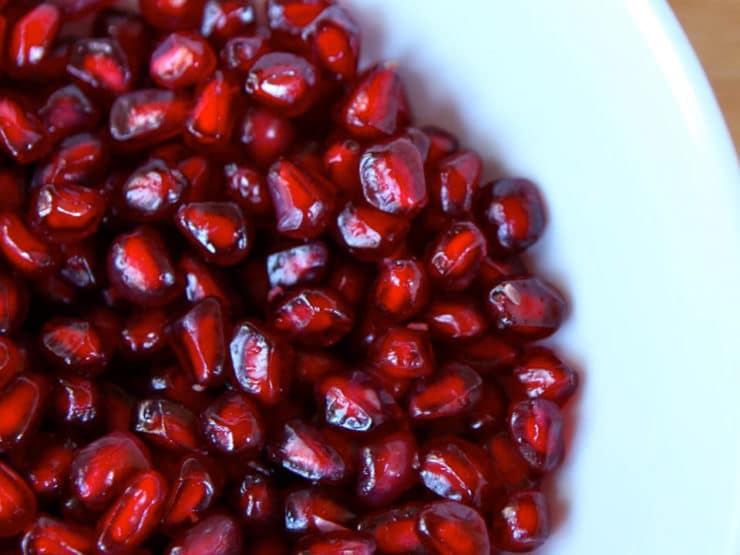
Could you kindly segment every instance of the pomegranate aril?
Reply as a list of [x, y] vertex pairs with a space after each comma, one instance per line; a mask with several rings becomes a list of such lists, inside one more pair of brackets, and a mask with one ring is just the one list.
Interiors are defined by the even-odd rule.
[[0, 272], [0, 334], [6, 335], [15, 332], [22, 324], [26, 317], [28, 305], [28, 292], [24, 283], [7, 273]]
[[126, 180], [123, 184], [120, 192], [123, 210], [129, 219], [140, 222], [163, 221], [172, 216], [189, 186], [188, 181], [179, 170], [158, 159], [154, 159], [137, 168]]
[[429, 289], [428, 278], [424, 267], [416, 258], [397, 258], [386, 261], [381, 265], [375, 282], [373, 294], [375, 305], [393, 319], [402, 322], [416, 316], [423, 308], [429, 297]]
[[103, 36], [112, 38], [126, 53], [129, 66], [134, 77], [139, 78], [142, 65], [149, 59], [149, 51], [151, 43], [151, 30], [140, 16], [131, 12], [111, 9], [99, 13], [94, 22], [93, 31], [96, 36]]
[[373, 555], [376, 551], [376, 546], [374, 541], [369, 537], [357, 532], [349, 531], [335, 531], [302, 538], [295, 547], [294, 552], [297, 555], [327, 555], [343, 553], [350, 553], [354, 555]]
[[95, 542], [93, 531], [88, 528], [47, 516], [42, 515], [36, 519], [20, 541], [20, 548], [23, 555], [80, 555], [94, 552]]
[[234, 113], [238, 90], [236, 84], [220, 70], [214, 73], [211, 77], [201, 88], [196, 96], [191, 114], [186, 122], [187, 137], [190, 142], [205, 147], [217, 148], [230, 140], [234, 123]]
[[185, 524], [193, 524], [201, 520], [214, 504], [221, 493], [223, 479], [221, 474], [213, 461], [202, 457], [192, 456], [186, 456], [180, 463], [177, 476], [173, 481], [162, 520], [163, 525], [167, 527], [175, 527]]
[[14, 98], [4, 95], [0, 95], [0, 144], [9, 156], [20, 164], [26, 164], [40, 159], [48, 152], [50, 145], [45, 127], [33, 112], [29, 110]]
[[169, 317], [163, 309], [147, 309], [131, 314], [122, 329], [121, 334], [121, 342], [124, 353], [132, 358], [148, 358], [162, 350], [166, 344], [166, 336], [165, 332]]
[[553, 352], [545, 347], [531, 347], [525, 351], [513, 370], [513, 374], [516, 391], [524, 397], [548, 399], [562, 406], [574, 393], [578, 384], [578, 377], [576, 373], [556, 356]]
[[470, 299], [463, 297], [441, 297], [432, 301], [428, 307], [425, 316], [425, 320], [433, 337], [450, 341], [458, 341], [475, 339], [483, 334], [488, 326], [487, 318]]
[[56, 422], [74, 428], [89, 429], [96, 427], [102, 423], [102, 415], [104, 408], [102, 395], [96, 383], [86, 378], [75, 376], [69, 376], [57, 379], [52, 393], [51, 404]]
[[321, 241], [314, 241], [273, 252], [267, 256], [266, 265], [270, 288], [283, 290], [301, 284], [309, 284], [319, 282], [323, 279], [328, 268], [330, 254], [327, 245]]
[[408, 410], [411, 418], [417, 420], [431, 420], [463, 414], [473, 409], [481, 399], [483, 382], [480, 376], [470, 367], [455, 363], [449, 363], [441, 368], [438, 373], [431, 376], [417, 381], [408, 398]]
[[306, 59], [288, 52], [271, 52], [260, 57], [251, 67], [246, 77], [245, 90], [255, 101], [276, 110], [289, 117], [293, 117], [304, 114], [318, 98], [319, 91], [318, 87], [319, 79], [316, 68]]
[[167, 493], [167, 483], [164, 477], [158, 471], [145, 471], [134, 477], [120, 496], [105, 513], [98, 524], [98, 535], [96, 543], [97, 552], [102, 554], [128, 552], [142, 544], [156, 529], [162, 514]]
[[60, 27], [62, 15], [58, 7], [51, 3], [44, 2], [39, 4], [26, 13], [15, 23], [10, 32], [6, 53], [8, 60], [7, 70], [15, 76], [30, 78], [37, 67], [49, 54]]
[[519, 346], [506, 341], [494, 333], [488, 333], [479, 338], [454, 345], [453, 351], [455, 356], [458, 360], [471, 366], [477, 371], [483, 374], [489, 374], [510, 366], [514, 363], [520, 351]]
[[371, 359], [376, 367], [382, 372], [393, 378], [410, 379], [426, 376], [432, 373], [434, 369], [434, 361], [432, 347], [427, 330], [398, 327], [392, 327], [373, 344]]
[[176, 537], [166, 551], [166, 555], [201, 555], [207, 553], [211, 555], [241, 555], [243, 542], [241, 528], [231, 516], [215, 514], [204, 519], [191, 528]]
[[315, 53], [324, 69], [339, 79], [349, 81], [355, 77], [359, 55], [360, 43], [360, 28], [346, 9], [340, 5], [331, 5], [322, 11], [302, 33], [312, 45]]
[[108, 97], [117, 96], [132, 90], [136, 78], [129, 64], [129, 59], [122, 45], [112, 38], [87, 38], [78, 40], [74, 43], [67, 68], [67, 72], [81, 84]]
[[266, 526], [270, 526], [277, 518], [279, 511], [278, 491], [273, 482], [270, 478], [259, 473], [249, 473], [241, 480], [236, 497], [236, 503], [241, 521], [251, 532], [259, 534]]
[[277, 441], [270, 451], [270, 455], [275, 464], [296, 475], [307, 480], [320, 483], [335, 483], [340, 482], [347, 478], [349, 471], [349, 464], [324, 432], [299, 420], [291, 420], [284, 424]]
[[74, 184], [62, 184], [56, 185], [48, 183], [38, 188], [33, 192], [29, 205], [29, 220], [32, 226], [42, 234], [53, 241], [70, 242], [79, 241], [93, 235], [97, 230], [105, 214], [107, 203], [105, 196], [98, 190]]
[[324, 169], [326, 173], [331, 179], [341, 190], [346, 195], [353, 196], [361, 187], [359, 176], [359, 166], [362, 149], [360, 143], [353, 139], [343, 139], [331, 143], [325, 150], [323, 154], [323, 159]]
[[267, 38], [262, 35], [254, 35], [252, 36], [236, 36], [227, 40], [221, 50], [219, 55], [222, 66], [224, 70], [240, 78], [245, 78], [255, 61], [260, 57], [268, 52], [268, 47]]
[[412, 433], [404, 431], [389, 434], [365, 445], [359, 450], [358, 477], [356, 492], [358, 499], [365, 505], [372, 507], [383, 507], [392, 503], [417, 483], [417, 471], [419, 463], [416, 440]]
[[92, 130], [97, 124], [100, 118], [100, 114], [98, 109], [79, 87], [73, 84], [56, 90], [50, 94], [45, 103], [38, 111], [39, 116], [50, 138], [54, 140], [80, 132]]
[[38, 374], [22, 373], [9, 382], [0, 393], [0, 414], [4, 415], [0, 423], [0, 453], [5, 453], [25, 442], [33, 435], [40, 423], [51, 388], [48, 378]]
[[218, 454], [234, 454], [246, 452], [253, 453], [258, 452], [264, 444], [264, 427], [259, 409], [247, 396], [239, 392], [225, 392], [200, 414], [200, 425], [201, 433], [210, 449]]
[[510, 277], [514, 277], [527, 274], [527, 270], [522, 260], [516, 256], [513, 256], [502, 259], [487, 257], [482, 258], [477, 278], [477, 283], [480, 288], [485, 289], [491, 288], [504, 279]]
[[216, 44], [220, 44], [233, 37], [237, 38], [241, 35], [250, 34], [255, 28], [257, 21], [253, 0], [207, 0], [204, 8], [200, 31], [203, 36]]
[[468, 288], [476, 277], [481, 261], [486, 254], [486, 242], [482, 233], [473, 222], [466, 221], [457, 221], [442, 231], [440, 235], [432, 245], [428, 257], [427, 268], [428, 274], [433, 282], [444, 291], [459, 291]]
[[230, 266], [239, 263], [248, 255], [254, 241], [252, 229], [238, 205], [232, 202], [192, 202], [181, 206], [178, 210], [175, 218], [178, 229], [208, 262], [223, 266]]
[[512, 493], [496, 511], [493, 517], [491, 527], [492, 541], [496, 548], [512, 552], [529, 552], [541, 546], [548, 537], [550, 530], [549, 515], [545, 497], [541, 492], [533, 490], [525, 490]]
[[235, 381], [242, 390], [254, 396], [263, 404], [271, 405], [281, 400], [287, 392], [292, 371], [293, 358], [291, 349], [278, 337], [261, 325], [253, 321], [245, 320], [236, 325], [230, 343], [230, 352]]
[[143, 16], [149, 24], [159, 31], [171, 31], [196, 29], [200, 22], [205, 2], [205, 0], [188, 0], [186, 3], [181, 0], [139, 0], [138, 4]]
[[304, 39], [304, 33], [309, 25], [325, 8], [332, 3], [328, 0], [268, 0], [266, 7], [266, 13], [272, 41], [281, 47], [291, 49], [300, 49], [305, 48]]
[[23, 371], [26, 367], [28, 355], [26, 351], [10, 338], [4, 337], [0, 337], [0, 389], [3, 389], [9, 382]]
[[216, 66], [216, 56], [213, 50], [206, 40], [193, 33], [178, 32], [170, 34], [156, 47], [151, 56], [149, 71], [151, 79], [159, 86], [172, 89], [189, 87], [203, 82], [207, 76], [211, 74]]
[[113, 498], [125, 488], [128, 482], [134, 475], [151, 467], [151, 462], [148, 450], [138, 439], [128, 432], [114, 432], [100, 438], [78, 451], [72, 463], [70, 471], [70, 482], [72, 494], [87, 507], [93, 510], [103, 510]]
[[430, 145], [428, 154], [426, 160], [428, 166], [433, 167], [440, 163], [444, 158], [457, 152], [459, 144], [457, 138], [446, 130], [431, 126], [422, 127], [422, 131], [426, 134], [430, 141]]
[[113, 355], [111, 344], [100, 329], [89, 320], [63, 317], [57, 317], [46, 322], [41, 329], [40, 336], [42, 353], [50, 364], [62, 371], [84, 376], [95, 376], [103, 372], [110, 362]]
[[0, 492], [2, 492], [2, 502], [0, 506], [0, 538], [7, 538], [15, 536], [29, 528], [35, 517], [37, 506], [37, 501], [32, 491], [22, 477], [15, 472], [9, 465], [4, 462], [0, 461]]
[[95, 185], [109, 165], [109, 144], [101, 136], [89, 133], [80, 133], [66, 138], [60, 143], [50, 160], [50, 182], [58, 185], [63, 184]]
[[0, 250], [9, 264], [23, 273], [36, 275], [51, 272], [58, 263], [58, 254], [54, 248], [35, 235], [18, 215], [8, 212], [2, 212], [0, 216]]
[[331, 290], [318, 288], [301, 288], [286, 294], [274, 308], [271, 321], [274, 328], [278, 331], [284, 333], [297, 342], [306, 345], [330, 346], [335, 344], [343, 338], [351, 329], [354, 322], [354, 316], [352, 310], [340, 296]]
[[132, 429], [154, 446], [171, 451], [197, 451], [200, 447], [197, 418], [189, 409], [179, 403], [164, 399], [144, 399], [137, 404], [135, 411], [135, 419]]
[[332, 497], [316, 489], [307, 489], [291, 492], [286, 496], [284, 504], [284, 526], [286, 531], [298, 534], [329, 532], [349, 529], [351, 524], [355, 517], [354, 513], [340, 504]]
[[511, 407], [509, 417], [509, 427], [511, 435], [524, 458], [534, 470], [541, 472], [549, 472], [555, 469], [563, 459], [564, 451], [564, 441], [563, 420], [559, 407], [551, 401], [544, 399], [534, 399], [520, 402]]
[[358, 531], [368, 534], [374, 538], [378, 552], [389, 555], [411, 555], [427, 553], [416, 530], [416, 522], [422, 506], [418, 504], [409, 504], [370, 514], [361, 520], [357, 527]]
[[180, 94], [169, 90], [151, 89], [140, 89], [117, 97], [111, 108], [109, 118], [109, 130], [112, 137], [120, 145], [125, 148], [142, 148], [165, 141], [181, 133], [190, 110], [190, 102]]
[[524, 179], [502, 179], [485, 185], [480, 192], [480, 197], [476, 201], [476, 215], [487, 233], [491, 250], [499, 254], [515, 253], [526, 249], [539, 239], [544, 229], [546, 221], [544, 207], [538, 189], [531, 181]]
[[239, 140], [252, 160], [260, 167], [267, 167], [288, 151], [295, 139], [296, 131], [292, 122], [288, 119], [270, 110], [256, 106], [249, 106], [241, 122], [239, 129]]
[[179, 282], [165, 246], [159, 234], [151, 228], [139, 227], [128, 233], [121, 234], [114, 239], [109, 249], [107, 262], [108, 278], [118, 294], [132, 303], [147, 306], [159, 306], [169, 303], [179, 292]]
[[492, 436], [485, 442], [486, 449], [490, 455], [493, 466], [493, 485], [497, 492], [514, 489], [531, 487], [535, 482], [537, 476], [528, 463], [522, 456], [518, 447], [507, 432]]
[[507, 404], [508, 400], [500, 385], [496, 381], [484, 382], [480, 401], [470, 414], [466, 416], [466, 425], [469, 432], [476, 437], [481, 437], [503, 428], [506, 420], [508, 406]]
[[439, 555], [490, 555], [491, 546], [485, 522], [479, 513], [474, 509], [453, 501], [441, 501], [428, 504], [421, 510], [417, 523], [417, 532], [423, 544], [430, 550]]
[[369, 281], [368, 273], [366, 268], [347, 259], [345, 259], [333, 264], [333, 270], [328, 278], [328, 287], [338, 292], [348, 302], [356, 308], [365, 298], [367, 285]]
[[229, 199], [238, 204], [246, 214], [253, 217], [259, 221], [267, 219], [273, 212], [272, 202], [268, 188], [263, 174], [251, 166], [243, 164], [232, 163], [224, 166], [225, 192]]
[[47, 443], [32, 455], [32, 461], [25, 470], [25, 476], [31, 488], [40, 500], [46, 501], [58, 498], [68, 489], [69, 473], [76, 450], [76, 444], [71, 441]]
[[560, 292], [548, 283], [535, 276], [523, 276], [502, 280], [487, 293], [487, 307], [494, 325], [500, 332], [507, 333], [518, 339], [529, 341], [543, 338], [555, 333], [565, 317], [566, 303]]
[[185, 295], [188, 302], [195, 303], [207, 297], [216, 297], [221, 303], [221, 308], [230, 313], [238, 312], [239, 306], [238, 300], [230, 292], [222, 276], [217, 269], [209, 267], [198, 256], [185, 252], [178, 262], [177, 270], [183, 277], [185, 284]]
[[379, 261], [392, 254], [401, 244], [409, 231], [409, 222], [405, 218], [386, 213], [364, 204], [356, 204], [350, 200], [336, 217], [336, 234], [340, 242], [352, 256], [362, 261]]

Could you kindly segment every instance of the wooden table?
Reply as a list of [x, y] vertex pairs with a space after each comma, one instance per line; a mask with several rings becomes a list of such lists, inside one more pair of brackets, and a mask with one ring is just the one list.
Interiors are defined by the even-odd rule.
[[740, 155], [740, 0], [669, 0], [695, 49], [709, 78], [724, 114], [736, 145], [736, 149]]

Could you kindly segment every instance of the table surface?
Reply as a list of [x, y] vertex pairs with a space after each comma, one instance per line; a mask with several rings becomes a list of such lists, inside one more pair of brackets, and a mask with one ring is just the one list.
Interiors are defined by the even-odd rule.
[[740, 155], [740, 0], [669, 0], [698, 55], [711, 83], [724, 114], [738, 152]]

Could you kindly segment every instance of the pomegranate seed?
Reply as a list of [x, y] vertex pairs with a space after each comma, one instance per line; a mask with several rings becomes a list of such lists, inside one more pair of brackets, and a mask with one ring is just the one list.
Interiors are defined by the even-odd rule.
[[331, 290], [315, 288], [302, 288], [289, 293], [284, 297], [274, 309], [272, 323], [276, 330], [284, 333], [299, 343], [310, 345], [329, 346], [335, 344], [347, 334], [352, 327], [354, 319], [351, 309], [342, 298]]
[[256, 473], [250, 473], [245, 476], [240, 483], [237, 498], [238, 511], [242, 521], [251, 531], [258, 532], [275, 521], [279, 512], [276, 489], [269, 477]]
[[359, 171], [364, 197], [367, 202], [381, 211], [397, 215], [413, 215], [422, 209], [427, 203], [427, 194], [422, 159], [418, 150], [411, 141], [405, 138], [399, 138], [392, 141], [370, 147], [363, 154], [360, 160]]
[[256, 323], [246, 320], [236, 325], [230, 345], [231, 361], [235, 379], [239, 387], [244, 391], [253, 395], [264, 404], [271, 405], [281, 400], [288, 389], [292, 366], [292, 352], [279, 338]]
[[266, 263], [269, 282], [271, 288], [288, 288], [302, 284], [311, 284], [321, 281], [325, 275], [329, 264], [329, 250], [325, 243], [320, 241], [314, 241], [271, 253], [267, 256]]
[[506, 332], [521, 339], [528, 340], [540, 339], [548, 336], [555, 332], [563, 320], [566, 304], [560, 293], [551, 285], [536, 277], [529, 276], [508, 279], [500, 282], [489, 291], [487, 297], [487, 308], [497, 329], [502, 332]]
[[90, 529], [54, 518], [46, 516], [39, 516], [33, 523], [23, 537], [20, 544], [23, 555], [73, 555], [94, 552], [95, 541], [93, 533]]
[[186, 123], [188, 138], [197, 144], [208, 146], [223, 144], [231, 138], [234, 122], [235, 99], [238, 92], [237, 86], [220, 69], [202, 86], [196, 98], [192, 112]]
[[21, 164], [26, 164], [40, 159], [48, 152], [49, 143], [45, 128], [33, 113], [13, 98], [0, 94], [0, 143], [8, 155]]
[[41, 3], [29, 11], [16, 22], [11, 31], [6, 53], [9, 63], [7, 70], [19, 77], [30, 77], [44, 59], [48, 56], [57, 36], [61, 23], [62, 15], [58, 7], [50, 3]]
[[27, 352], [23, 349], [11, 339], [4, 337], [0, 337], [0, 390], [4, 388], [8, 383], [25, 369], [26, 366]]
[[136, 78], [129, 64], [129, 59], [123, 47], [116, 40], [109, 38], [78, 39], [74, 44], [67, 69], [68, 73], [80, 83], [109, 96], [116, 96], [132, 90]]
[[64, 184], [71, 184], [94, 185], [102, 176], [109, 164], [109, 150], [107, 142], [99, 136], [88, 133], [81, 133], [64, 138], [53, 155], [50, 162], [50, 177], [48, 181], [57, 185]]
[[182, 132], [189, 110], [189, 101], [171, 90], [143, 89], [121, 95], [117, 97], [110, 110], [109, 129], [112, 138], [124, 146], [135, 148], [140, 148], [161, 142], [177, 135]]
[[564, 454], [563, 421], [559, 408], [556, 404], [545, 399], [534, 399], [517, 403], [510, 409], [509, 422], [510, 432], [522, 455], [534, 470], [542, 472], [550, 472], [560, 464]]
[[494, 545], [498, 548], [513, 552], [528, 552], [540, 547], [548, 537], [550, 528], [545, 496], [540, 492], [532, 490], [526, 490], [511, 494], [502, 506], [494, 515], [491, 528], [491, 532]]
[[448, 364], [442, 368], [438, 374], [418, 381], [409, 396], [408, 407], [411, 418], [418, 420], [429, 420], [458, 415], [468, 412], [475, 407], [480, 400], [482, 393], [482, 378], [471, 368], [461, 364]]
[[266, 8], [267, 18], [272, 40], [281, 47], [300, 50], [304, 45], [304, 34], [310, 23], [331, 3], [327, 0], [268, 0]]
[[369, 279], [365, 268], [349, 260], [343, 260], [333, 265], [333, 270], [328, 279], [328, 287], [338, 292], [348, 302], [355, 307], [364, 299]]
[[340, 5], [331, 5], [322, 11], [302, 33], [311, 42], [318, 58], [325, 69], [338, 78], [347, 81], [355, 77], [359, 55], [360, 41], [360, 28], [345, 8]]
[[193, 202], [181, 206], [178, 210], [176, 216], [176, 222], [179, 230], [208, 262], [224, 266], [234, 265], [241, 261], [248, 255], [253, 243], [253, 233], [251, 227], [247, 225], [241, 210], [238, 205], [232, 202]]
[[434, 369], [434, 363], [433, 354], [428, 332], [424, 330], [399, 327], [392, 327], [373, 344], [372, 362], [382, 372], [394, 378], [411, 379], [426, 376], [432, 373]]
[[487, 334], [472, 341], [468, 341], [455, 346], [455, 354], [457, 359], [471, 366], [477, 371], [483, 374], [488, 374], [512, 366], [519, 353], [518, 347], [493, 334]]
[[[340, 120], [345, 129], [354, 136], [364, 140], [377, 139], [393, 135], [399, 127], [403, 125], [404, 107], [407, 103], [403, 84], [395, 66], [388, 64], [382, 64], [372, 68], [363, 75], [355, 87], [348, 95], [340, 114]], [[409, 156], [415, 156], [409, 152]]]
[[246, 214], [261, 220], [268, 218], [273, 212], [272, 200], [264, 176], [254, 168], [248, 165], [232, 163], [224, 166], [224, 175], [226, 179], [226, 194], [231, 200], [239, 205]]
[[187, 202], [205, 201], [212, 197], [212, 184], [216, 178], [215, 175], [216, 168], [210, 159], [200, 155], [194, 155], [177, 162], [177, 168], [189, 183], [189, 187], [185, 192], [183, 199]]
[[387, 261], [380, 267], [374, 287], [374, 294], [375, 305], [389, 316], [398, 321], [405, 321], [417, 315], [428, 301], [429, 295], [429, 288], [427, 275], [424, 267], [419, 261], [413, 258], [398, 258]]
[[329, 223], [333, 206], [331, 193], [320, 180], [296, 163], [286, 159], [281, 159], [270, 167], [267, 177], [267, 181], [275, 212], [277, 223], [277, 230], [280, 234], [296, 239], [311, 239], [315, 238], [325, 231]]
[[124, 352], [132, 358], [138, 358], [143, 359], [148, 358], [162, 350], [166, 343], [165, 331], [169, 318], [166, 312], [160, 309], [147, 309], [132, 314], [127, 320], [121, 332], [121, 340]]
[[251, 67], [246, 77], [245, 90], [253, 99], [269, 108], [279, 110], [288, 117], [294, 117], [305, 113], [317, 99], [318, 93], [318, 77], [317, 72], [313, 65], [304, 58], [291, 53], [283, 52], [273, 52], [261, 56]]
[[264, 440], [262, 418], [256, 405], [243, 394], [238, 392], [228, 392], [223, 394], [201, 414], [201, 432], [211, 448], [218, 453], [233, 454], [247, 451], [256, 452], [262, 447]]
[[29, 274], [47, 273], [54, 269], [58, 261], [56, 252], [46, 243], [33, 234], [24, 221], [15, 214], [3, 211], [0, 215], [0, 250], [10, 264], [19, 271]]
[[363, 261], [379, 261], [392, 254], [399, 246], [408, 232], [409, 224], [406, 219], [383, 212], [367, 205], [348, 202], [336, 218], [336, 229], [339, 241], [353, 257]]
[[206, 40], [193, 33], [178, 32], [168, 35], [156, 48], [153, 52], [150, 61], [149, 72], [152, 79], [158, 86], [171, 89], [188, 87], [201, 83], [216, 68], [216, 56], [213, 50]]
[[102, 554], [127, 552], [140, 545], [155, 531], [162, 514], [167, 493], [167, 484], [165, 478], [159, 473], [155, 471], [145, 471], [134, 477], [120, 496], [111, 506], [102, 517], [98, 525], [98, 536], [96, 544], [97, 551]]
[[203, 261], [186, 252], [178, 262], [178, 272], [184, 275], [185, 287], [185, 295], [188, 301], [194, 304], [207, 297], [214, 297], [220, 301], [222, 310], [231, 312], [238, 311], [238, 303], [234, 297], [230, 295], [221, 275], [217, 273], [216, 269], [209, 268]]
[[525, 179], [502, 179], [482, 187], [480, 197], [476, 203], [478, 217], [485, 229], [493, 251], [502, 254], [521, 252], [537, 241], [543, 232], [545, 224], [545, 210], [538, 189], [533, 183]]
[[531, 487], [535, 483], [534, 474], [528, 463], [522, 456], [517, 446], [512, 440], [508, 433], [503, 433], [489, 438], [486, 444], [486, 448], [493, 464], [493, 478], [492, 483], [497, 491]]
[[202, 388], [198, 387], [188, 373], [183, 372], [179, 366], [154, 367], [146, 385], [148, 391], [157, 396], [182, 405], [194, 412], [200, 412], [210, 401], [210, 397], [206, 396]]
[[56, 442], [45, 445], [33, 456], [33, 461], [28, 467], [25, 472], [28, 483], [39, 499], [45, 500], [56, 499], [68, 488], [69, 473], [76, 449], [76, 445], [70, 441], [62, 443]]
[[[256, 35], [252, 36], [235, 36], [227, 40], [220, 52], [220, 58], [221, 64], [225, 71], [232, 73], [240, 78], [245, 78], [255, 61], [269, 51], [266, 37], [261, 35]], [[212, 3], [216, 6], [216, 1]]]
[[136, 169], [122, 185], [121, 194], [123, 205], [128, 217], [136, 221], [144, 222], [155, 221], [162, 221], [170, 218], [176, 209], [188, 186], [188, 182], [179, 170], [168, 166], [165, 162], [156, 159], [148, 162]]
[[33, 493], [24, 480], [8, 465], [0, 460], [0, 491], [2, 495], [3, 501], [0, 505], [0, 538], [7, 538], [15, 536], [29, 528], [35, 517], [37, 503]]
[[55, 139], [94, 129], [100, 118], [100, 114], [97, 108], [79, 87], [75, 85], [68, 85], [54, 91], [47, 99], [45, 104], [39, 109], [38, 114], [50, 137]]
[[64, 184], [56, 185], [48, 183], [40, 187], [33, 192], [29, 206], [29, 219], [32, 226], [42, 234], [52, 240], [68, 242], [81, 240], [94, 234], [103, 218], [106, 208], [106, 199], [100, 191], [74, 184]]
[[194, 414], [181, 404], [165, 399], [144, 399], [137, 404], [133, 429], [153, 445], [163, 449], [175, 451], [197, 451], [199, 447], [197, 427], [197, 420]]
[[50, 383], [45, 376], [34, 374], [20, 374], [8, 383], [0, 394], [0, 414], [3, 414], [3, 418], [0, 422], [0, 452], [8, 452], [26, 441], [36, 430], [40, 423], [50, 390]]
[[139, 7], [143, 16], [148, 23], [160, 31], [170, 31], [192, 29], [197, 28], [200, 22], [205, 2], [205, 0], [188, 0], [188, 2], [183, 2], [180, 0], [139, 0]]
[[353, 512], [341, 505], [330, 496], [323, 493], [319, 490], [313, 489], [305, 489], [292, 492], [285, 497], [284, 524], [286, 531], [299, 534], [327, 532], [347, 530], [356, 516]]
[[342, 481], [348, 476], [348, 464], [333, 444], [328, 439], [327, 434], [299, 420], [292, 420], [284, 424], [279, 439], [271, 451], [271, 459], [286, 470], [304, 479], [320, 483], [334, 483]]
[[288, 151], [295, 139], [296, 132], [291, 121], [267, 109], [254, 106], [248, 108], [240, 125], [239, 140], [244, 146], [247, 153], [256, 164], [261, 167], [267, 167]]
[[454, 341], [474, 339], [482, 335], [488, 326], [485, 316], [471, 300], [463, 297], [448, 297], [433, 300], [428, 307], [426, 313], [426, 322], [432, 335], [441, 339]]
[[256, 23], [256, 15], [252, 0], [208, 0], [204, 8], [200, 31], [202, 35], [218, 44], [232, 38], [238, 38], [238, 35], [250, 34], [254, 30]]
[[481, 399], [478, 404], [466, 418], [466, 424], [470, 433], [478, 437], [486, 435], [503, 428], [507, 414], [507, 398], [501, 387], [497, 382], [484, 382], [481, 397]]
[[136, 438], [127, 432], [113, 432], [96, 440], [78, 451], [73, 460], [70, 472], [70, 482], [73, 495], [87, 507], [93, 510], [103, 510], [126, 486], [129, 480], [138, 472], [147, 470], [152, 466], [147, 448]]
[[172, 485], [167, 502], [162, 522], [166, 527], [174, 527], [185, 524], [193, 524], [201, 520], [213, 505], [221, 492], [222, 486], [222, 477], [212, 461], [197, 456], [186, 456], [180, 463], [178, 474]]
[[481, 260], [486, 254], [486, 242], [481, 232], [472, 222], [460, 221], [453, 223], [443, 231], [433, 244], [430, 251], [427, 266], [429, 276], [439, 287], [445, 290], [460, 291], [470, 286], [477, 275]]
[[513, 374], [519, 392], [526, 397], [548, 399], [562, 406], [576, 390], [578, 382], [577, 374], [556, 357], [554, 353], [545, 347], [532, 347], [527, 350], [514, 369]]
[[449, 132], [439, 128], [431, 126], [422, 127], [422, 131], [428, 136], [430, 143], [430, 148], [425, 162], [431, 167], [438, 165], [444, 158], [457, 152], [459, 145], [457, 138]]
[[417, 524], [417, 531], [422, 542], [427, 548], [440, 555], [489, 555], [491, 547], [487, 529], [485, 523], [479, 513], [474, 509], [453, 501], [442, 501], [429, 504], [421, 510]]
[[391, 555], [410, 555], [426, 553], [416, 530], [416, 523], [422, 506], [416, 504], [408, 504], [402, 506], [375, 513], [365, 517], [358, 525], [358, 531], [371, 535], [375, 541], [379, 552]]
[[328, 555], [338, 553], [351, 553], [354, 555], [373, 555], [376, 551], [375, 542], [370, 538], [360, 533], [348, 531], [336, 531], [303, 538], [299, 541], [294, 552], [298, 555]]
[[166, 551], [166, 555], [200, 555], [206, 553], [216, 555], [241, 555], [243, 543], [241, 529], [232, 517], [216, 514], [206, 518], [177, 537]]
[[105, 370], [113, 355], [110, 342], [104, 337], [102, 330], [89, 320], [60, 317], [48, 321], [43, 325], [40, 336], [42, 353], [52, 365], [65, 372], [69, 372], [83, 376], [96, 376]]
[[419, 464], [416, 441], [414, 437], [410, 432], [402, 431], [387, 435], [362, 447], [359, 452], [357, 496], [363, 504], [373, 507], [381, 507], [391, 504], [412, 487], [416, 484]]
[[149, 59], [149, 54], [151, 43], [151, 33], [144, 20], [139, 16], [130, 12], [115, 10], [106, 10], [99, 13], [94, 22], [93, 31], [96, 36], [110, 37], [123, 49], [126, 54], [129, 66], [133, 75], [139, 77], [142, 63]]
[[359, 171], [359, 167], [361, 152], [361, 146], [355, 139], [344, 139], [331, 143], [325, 150], [323, 156], [324, 169], [326, 173], [337, 186], [346, 194], [351, 195], [356, 191], [360, 189]]
[[88, 379], [76, 376], [68, 376], [63, 378], [58, 378], [53, 390], [51, 403], [56, 422], [61, 422], [68, 426], [87, 429], [97, 426], [102, 421], [103, 403], [103, 397], [96, 383]]
[[349, 374], [328, 376], [319, 383], [317, 389], [319, 400], [320, 409], [327, 424], [337, 428], [353, 432], [370, 432], [400, 419], [401, 411], [391, 396], [384, 390], [366, 373], [356, 371]]
[[140, 226], [129, 233], [121, 234], [113, 240], [108, 253], [108, 278], [119, 295], [133, 303], [148, 306], [157, 306], [167, 304], [179, 291], [179, 283], [167, 251], [159, 235], [152, 229]]
[[5, 273], [0, 272], [0, 334], [5, 335], [16, 331], [26, 318], [28, 299], [28, 294], [24, 283]]

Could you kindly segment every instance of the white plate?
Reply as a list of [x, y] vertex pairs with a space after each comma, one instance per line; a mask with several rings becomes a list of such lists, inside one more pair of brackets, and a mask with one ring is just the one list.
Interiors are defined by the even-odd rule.
[[657, 0], [349, 0], [364, 25], [368, 58], [391, 58], [401, 63], [420, 122], [443, 124], [484, 155], [491, 171], [497, 162], [542, 184], [550, 208], [550, 229], [537, 251], [543, 270], [569, 292], [575, 310], [556, 341], [582, 371], [583, 385], [571, 416], [575, 424], [566, 463], [555, 483], [560, 516], [552, 538], [540, 553], [578, 555], [732, 555], [739, 553], [736, 535], [740, 521], [740, 435], [740, 178], [735, 154], [711, 91], [692, 51], [667, 4]]

